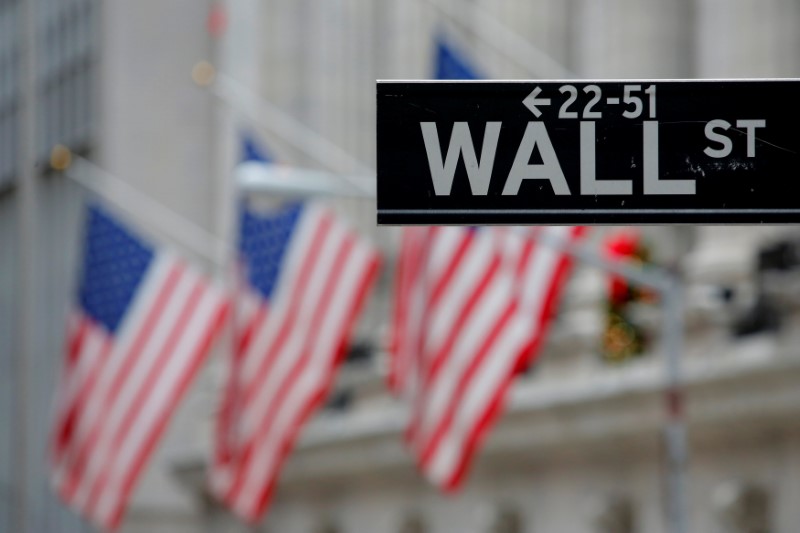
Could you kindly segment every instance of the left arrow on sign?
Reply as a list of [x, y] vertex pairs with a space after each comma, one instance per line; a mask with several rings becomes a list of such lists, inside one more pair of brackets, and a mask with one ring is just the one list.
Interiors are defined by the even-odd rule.
[[542, 113], [537, 106], [548, 106], [552, 103], [549, 98], [537, 98], [542, 91], [538, 85], [522, 102], [537, 118], [541, 117]]

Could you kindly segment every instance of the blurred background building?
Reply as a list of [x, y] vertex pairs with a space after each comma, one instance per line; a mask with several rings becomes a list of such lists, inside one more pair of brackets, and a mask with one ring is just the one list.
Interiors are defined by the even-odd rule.
[[[353, 174], [375, 166], [375, 80], [431, 78], [437, 42], [444, 40], [488, 79], [796, 77], [800, 74], [800, 3], [793, 0], [339, 0], [144, 0], [137, 2], [82, 0], [0, 0], [0, 443], [0, 531], [65, 532], [89, 530], [49, 490], [45, 456], [50, 403], [61, 358], [65, 318], [74, 284], [84, 189], [49, 167], [51, 147], [59, 143], [219, 237], [230, 234], [232, 170], [238, 158], [241, 131], [255, 132], [281, 164]], [[203, 483], [220, 371], [213, 359], [180, 409], [136, 493], [122, 531], [381, 532], [493, 532], [658, 533], [666, 531], [666, 475], [662, 440], [664, 360], [660, 350], [660, 306], [644, 297], [630, 304], [630, 319], [643, 340], [638, 356], [607, 357], [607, 278], [600, 272], [579, 264], [539, 364], [516, 382], [508, 410], [488, 441], [462, 493], [442, 497], [419, 477], [401, 443], [402, 409], [384, 392], [382, 344], [398, 229], [374, 227], [374, 200], [335, 200], [336, 208], [381, 246], [388, 265], [361, 324], [354, 347], [327, 408], [307, 427], [285, 470], [275, 502], [261, 527], [241, 526], [208, 498]], [[718, 533], [794, 533], [800, 517], [800, 232], [788, 227], [646, 227], [639, 232], [650, 261], [680, 275], [686, 287], [684, 368], [690, 438], [689, 495], [691, 531]], [[24, 40], [23, 1], [35, 6], [36, 34], [35, 261], [28, 266], [37, 288], [31, 297], [20, 283], [20, 134]], [[257, 100], [214, 96], [213, 75], [227, 77], [342, 148], [361, 164], [324, 165], [265, 116]], [[35, 331], [22, 376], [18, 373], [22, 347], [20, 301], [32, 297]], [[153, 222], [130, 217], [146, 231], [179, 247], [172, 234]], [[596, 228], [589, 239], [599, 247], [615, 228]], [[194, 253], [196, 260], [220, 272], [207, 256]]]

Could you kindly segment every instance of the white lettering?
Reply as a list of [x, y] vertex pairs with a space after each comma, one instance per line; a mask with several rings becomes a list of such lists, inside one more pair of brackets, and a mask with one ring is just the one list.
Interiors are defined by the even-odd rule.
[[766, 124], [764, 120], [738, 120], [736, 124], [738, 128], [745, 128], [747, 137], [747, 157], [751, 158], [755, 157], [755, 128], [764, 128]]
[[[502, 193], [504, 195], [516, 195], [523, 180], [528, 179], [541, 179], [549, 181], [556, 195], [571, 195], [563, 172], [545, 126], [542, 122], [529, 122]], [[537, 145], [542, 159], [542, 164], [536, 165], [529, 164], [530, 158]]]
[[632, 185], [630, 181], [624, 180], [608, 180], [596, 181], [596, 147], [596, 135], [595, 122], [582, 121], [580, 125], [580, 161], [581, 195], [628, 195], [632, 194]]
[[730, 155], [733, 147], [731, 139], [725, 135], [716, 132], [715, 130], [719, 128], [727, 131], [731, 126], [731, 124], [724, 120], [716, 119], [708, 122], [705, 127], [705, 136], [711, 141], [722, 144], [722, 148], [718, 149], [714, 149], [709, 146], [704, 149], [704, 153], [710, 157], [717, 158], [722, 158]]
[[487, 122], [481, 152], [480, 162], [478, 162], [468, 123], [457, 121], [454, 125], [447, 153], [443, 162], [436, 122], [421, 122], [420, 124], [429, 164], [435, 195], [449, 195], [451, 190], [459, 155], [463, 155], [471, 190], [473, 195], [486, 195], [488, 191], [501, 127], [501, 122]]
[[643, 121], [643, 155], [644, 195], [694, 195], [696, 191], [696, 180], [659, 180], [659, 123], [655, 121]]

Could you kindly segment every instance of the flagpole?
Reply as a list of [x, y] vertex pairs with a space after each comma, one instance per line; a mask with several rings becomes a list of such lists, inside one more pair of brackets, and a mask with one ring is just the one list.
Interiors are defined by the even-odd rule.
[[105, 171], [90, 161], [74, 154], [70, 156], [75, 160], [63, 172], [65, 176], [113, 204], [137, 221], [157, 233], [168, 236], [173, 240], [197, 255], [207, 260], [216, 267], [224, 267], [225, 261], [220, 251], [230, 249], [228, 241], [219, 237], [141, 192], [123, 180]]
[[37, 95], [36, 70], [36, 24], [34, 0], [23, 0], [20, 5], [21, 26], [22, 32], [20, 70], [20, 162], [18, 170], [19, 217], [18, 221], [19, 243], [20, 248], [18, 258], [20, 296], [19, 301], [19, 314], [20, 320], [18, 334], [19, 347], [15, 359], [15, 426], [13, 430], [15, 447], [13, 458], [16, 484], [15, 491], [14, 514], [15, 531], [22, 533], [27, 532], [29, 505], [27, 472], [28, 462], [29, 404], [29, 362], [35, 352], [35, 338], [34, 325], [35, 321], [36, 285], [35, 272], [37, 268], [36, 253], [37, 229], [36, 210], [38, 173], [36, 147]]
[[219, 74], [211, 88], [212, 94], [233, 109], [240, 111], [241, 115], [255, 121], [259, 126], [267, 128], [295, 148], [311, 157], [320, 163], [337, 171], [337, 176], [363, 192], [365, 195], [374, 194], [374, 186], [370, 181], [375, 172], [370, 166], [362, 162], [331, 141], [282, 110], [274, 104], [256, 95], [249, 89], [225, 74]]

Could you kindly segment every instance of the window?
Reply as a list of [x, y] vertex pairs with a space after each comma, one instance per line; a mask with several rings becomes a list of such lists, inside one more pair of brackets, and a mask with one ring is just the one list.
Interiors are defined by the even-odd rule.
[[[98, 0], [41, 0], [36, 4], [37, 32], [37, 151], [41, 159], [46, 159], [52, 147], [58, 143], [64, 144], [73, 150], [84, 151], [90, 147], [94, 130], [94, 115], [92, 107], [92, 97], [97, 67], [97, 20], [99, 8]], [[21, 56], [22, 25], [21, 0], [0, 0], [0, 190], [8, 188], [13, 182], [19, 163], [19, 132]]]

